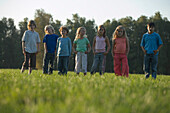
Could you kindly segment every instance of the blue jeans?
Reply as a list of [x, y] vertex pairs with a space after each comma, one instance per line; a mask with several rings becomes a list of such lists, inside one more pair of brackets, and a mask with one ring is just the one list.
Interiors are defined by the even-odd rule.
[[61, 75], [67, 74], [68, 68], [69, 56], [59, 56], [57, 60], [58, 62], [58, 72], [59, 70], [58, 74], [63, 74]]
[[157, 71], [158, 57], [158, 55], [148, 54], [147, 53], [144, 57], [144, 65], [145, 77], [148, 78], [149, 78], [150, 74], [150, 66], [152, 70], [152, 76], [155, 80], [156, 79]]
[[93, 64], [91, 69], [91, 73], [92, 75], [95, 71], [96, 73], [96, 70], [99, 63], [99, 72], [101, 76], [102, 72], [102, 67], [104, 56], [104, 54], [102, 53], [97, 53], [96, 55], [95, 53]]
[[[53, 63], [55, 58], [55, 53], [46, 53], [44, 54], [44, 59], [43, 59], [43, 72], [44, 74], [48, 73], [48, 74], [52, 74], [53, 73]], [[51, 64], [49, 65], [49, 64]], [[49, 66], [49, 67], [48, 67]]]

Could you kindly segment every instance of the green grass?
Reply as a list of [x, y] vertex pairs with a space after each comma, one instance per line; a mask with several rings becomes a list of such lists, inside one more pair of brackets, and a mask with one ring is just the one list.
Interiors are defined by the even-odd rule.
[[68, 72], [68, 76], [59, 76], [55, 70], [53, 75], [46, 75], [42, 74], [42, 70], [33, 71], [31, 75], [27, 75], [27, 69], [22, 75], [19, 69], [0, 69], [0, 113], [170, 113], [170, 76], [158, 75], [156, 81], [150, 78], [146, 80], [143, 75], [130, 74], [130, 78], [118, 77], [111, 73], [107, 73], [103, 76], [96, 74], [92, 76], [88, 73], [85, 77], [82, 73], [78, 76], [73, 72]]

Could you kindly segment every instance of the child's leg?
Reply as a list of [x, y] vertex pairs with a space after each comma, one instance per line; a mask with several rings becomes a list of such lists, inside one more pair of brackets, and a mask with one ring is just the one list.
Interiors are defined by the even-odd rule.
[[44, 54], [43, 67], [43, 73], [46, 74], [48, 73], [48, 68], [49, 58], [47, 57], [49, 57], [48, 53], [46, 53]]
[[24, 61], [21, 69], [21, 73], [23, 73], [26, 67], [27, 69], [28, 67], [30, 57], [30, 53], [26, 52], [26, 54], [24, 56]]
[[67, 74], [68, 68], [68, 64], [69, 56], [63, 56], [63, 74]]
[[27, 73], [31, 74], [33, 68], [34, 70], [36, 67], [36, 54], [35, 53], [31, 53], [31, 55], [29, 64], [30, 68], [29, 66], [29, 72]]
[[82, 62], [81, 53], [79, 52], [77, 52], [75, 59], [75, 72], [78, 73], [81, 71], [81, 67], [82, 63], [81, 60]]
[[100, 53], [99, 60], [99, 72], [101, 76], [103, 72], [102, 73], [102, 68], [104, 55], [103, 53]]
[[149, 78], [150, 74], [150, 61], [151, 63], [150, 59], [150, 55], [145, 55], [144, 58], [144, 65], [145, 77], [148, 78]]
[[119, 55], [120, 54], [116, 54], [115, 52], [114, 59], [114, 69], [115, 75], [121, 76], [121, 59]]
[[99, 54], [95, 54], [92, 67], [91, 66], [91, 71], [90, 71], [92, 75], [94, 72], [95, 72], [99, 62]]
[[122, 55], [122, 75], [126, 75], [127, 78], [129, 75], [129, 69], [128, 60], [126, 55]]
[[58, 56], [57, 58], [58, 70], [58, 74], [62, 74], [63, 72], [62, 71], [63, 67], [62, 63], [63, 63], [62, 59], [63, 61], [63, 56]]
[[152, 59], [151, 63], [152, 71], [152, 76], [155, 80], [156, 79], [157, 71], [158, 57], [158, 55], [153, 55], [151, 61]]
[[104, 74], [105, 73], [106, 61], [106, 55], [104, 55], [102, 66], [102, 70]]
[[83, 53], [82, 54], [82, 72], [87, 73], [87, 54]]
[[48, 73], [51, 74], [53, 73], [53, 65], [55, 57], [55, 53], [50, 53], [50, 59], [49, 57], [50, 61], [50, 65]]

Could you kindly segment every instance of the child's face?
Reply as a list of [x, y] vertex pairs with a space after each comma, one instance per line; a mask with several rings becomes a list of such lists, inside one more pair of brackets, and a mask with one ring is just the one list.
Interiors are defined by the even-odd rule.
[[62, 36], [66, 36], [67, 35], [67, 31], [63, 29], [63, 30], [60, 31], [60, 33]]
[[53, 34], [53, 32], [51, 28], [49, 28], [46, 30], [49, 34]]
[[149, 27], [151, 26], [147, 26], [147, 29], [149, 33], [153, 33], [155, 28], [153, 26]]
[[81, 29], [80, 31], [80, 35], [83, 36], [85, 35], [86, 31], [85, 29]]
[[99, 29], [98, 27], [98, 31], [99, 35], [103, 35], [104, 31], [104, 29], [100, 27]]
[[34, 30], [35, 29], [35, 25], [33, 24], [31, 24], [30, 27], [31, 30]]
[[117, 35], [120, 37], [124, 36], [123, 35], [123, 29], [117, 29]]

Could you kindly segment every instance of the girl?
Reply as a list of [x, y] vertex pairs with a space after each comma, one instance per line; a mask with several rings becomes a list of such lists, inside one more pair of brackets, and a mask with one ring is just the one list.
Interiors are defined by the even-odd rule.
[[[94, 38], [93, 43], [93, 47], [94, 59], [93, 64], [91, 70], [91, 74], [92, 74], [96, 71], [98, 64], [100, 64], [99, 67], [99, 72], [101, 76], [104, 73], [105, 69], [106, 56], [108, 53], [110, 49], [110, 45], [108, 37], [106, 35], [106, 31], [104, 26], [102, 25], [101, 24], [98, 28], [97, 32], [97, 36], [95, 37]], [[107, 52], [106, 49], [106, 44], [107, 46]]]
[[22, 48], [24, 56], [24, 61], [21, 69], [21, 73], [23, 73], [25, 69], [29, 67], [28, 75], [29, 74], [31, 74], [33, 68], [34, 70], [36, 67], [36, 56], [40, 50], [39, 45], [40, 45], [40, 41], [39, 34], [34, 30], [36, 27], [35, 21], [31, 20], [30, 20], [27, 26], [28, 30], [25, 31], [23, 36], [22, 39]]
[[[44, 30], [46, 34], [43, 40], [44, 46], [44, 51], [45, 49], [44, 53], [45, 51], [43, 62], [43, 73], [45, 74], [49, 73], [47, 74], [52, 74], [53, 72], [53, 63], [55, 58], [56, 46], [57, 41], [58, 37], [58, 35], [55, 35], [54, 32], [55, 32], [53, 27], [50, 25], [46, 25], [44, 29]], [[50, 64], [49, 70], [48, 68], [48, 64]]]
[[[83, 74], [86, 75], [87, 71], [87, 54], [91, 51], [91, 47], [88, 38], [87, 40], [85, 33], [86, 35], [86, 29], [83, 27], [79, 27], [77, 30], [75, 39], [73, 43], [73, 51], [76, 55], [75, 60], [75, 71], [78, 75], [81, 72], [85, 73]], [[75, 49], [76, 47], [76, 51]], [[88, 47], [88, 51], [87, 49]]]
[[[129, 68], [128, 63], [127, 56], [129, 52], [129, 42], [128, 38], [126, 34], [125, 28], [124, 27], [120, 25], [120, 26], [117, 27], [113, 34], [112, 45], [112, 56], [114, 59], [114, 69], [115, 75], [120, 76], [124, 76], [128, 77], [129, 75]], [[121, 68], [121, 63], [122, 65], [122, 71]]]
[[61, 35], [62, 36], [58, 38], [57, 43], [57, 55], [58, 59], [57, 57], [58, 65], [58, 72], [59, 70], [58, 74], [60, 75], [63, 74], [61, 75], [67, 74], [68, 68], [69, 57], [71, 54], [71, 50], [72, 48], [71, 43], [71, 39], [66, 35], [69, 33], [69, 29], [68, 31], [67, 27], [61, 26], [63, 27], [60, 27], [59, 31]]

